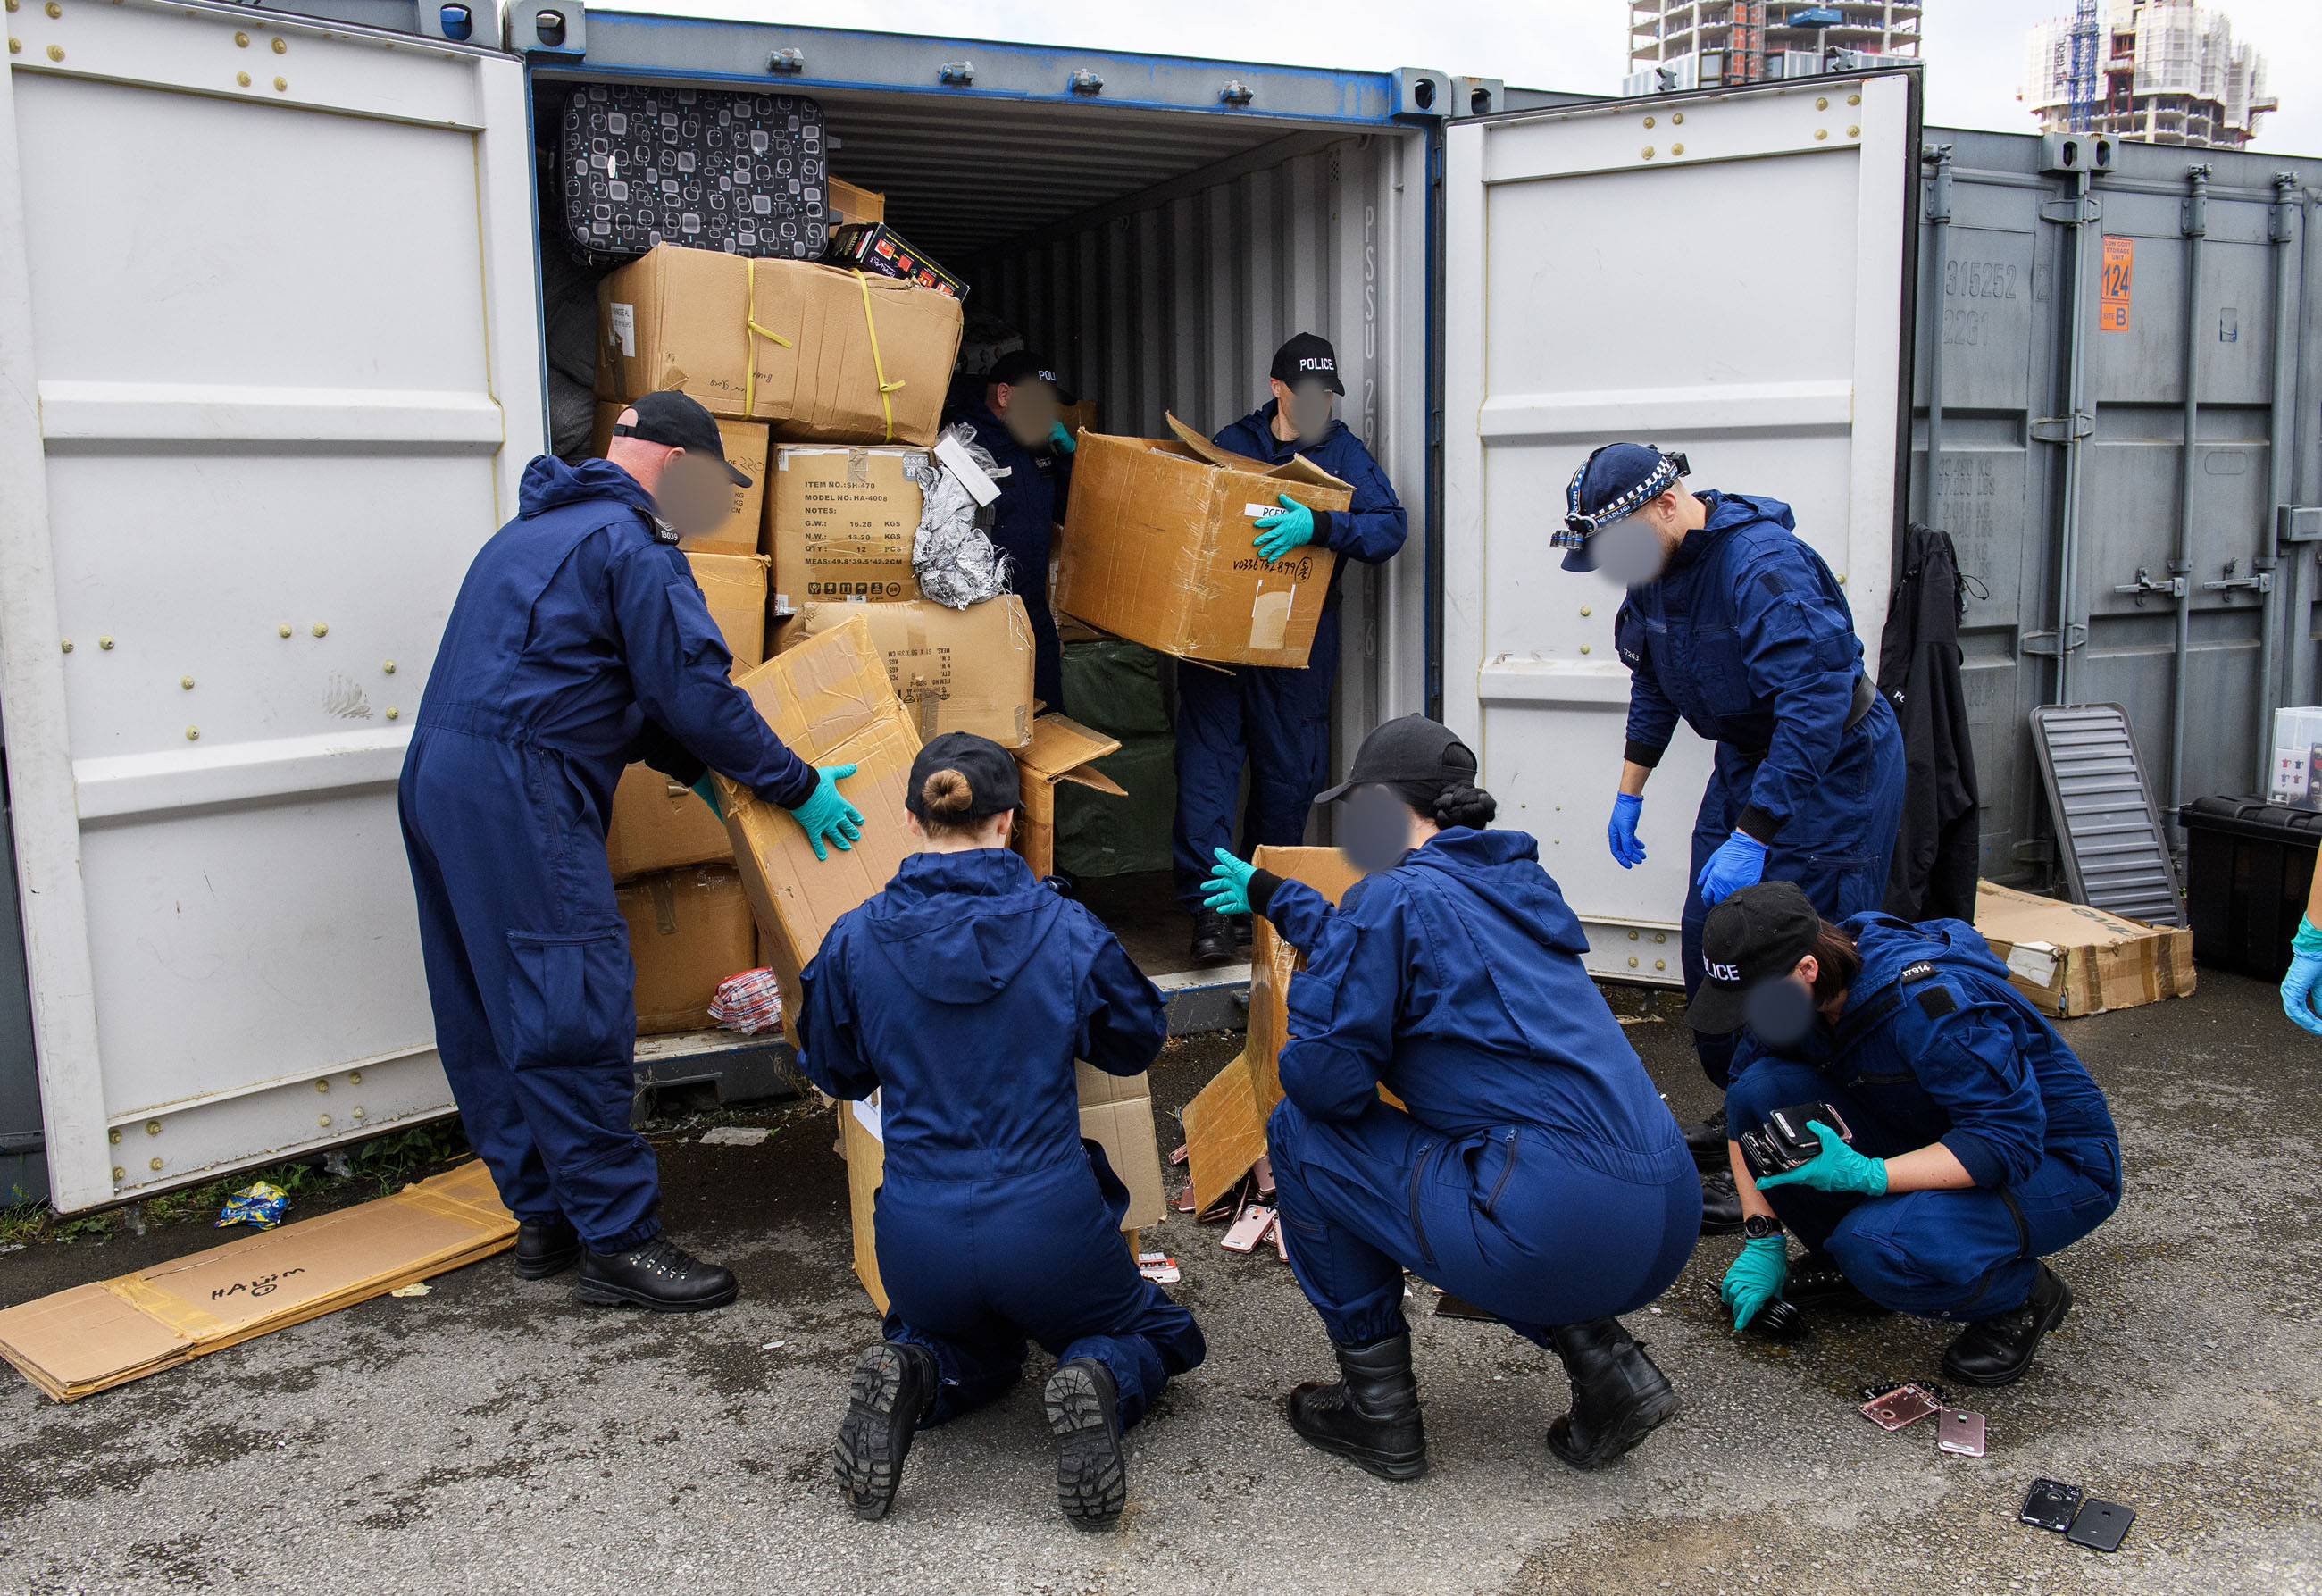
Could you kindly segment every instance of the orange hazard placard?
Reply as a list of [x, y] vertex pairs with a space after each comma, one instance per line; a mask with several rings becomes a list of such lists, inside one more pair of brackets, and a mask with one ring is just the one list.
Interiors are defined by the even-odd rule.
[[2132, 289], [2135, 240], [2127, 237], [2105, 236], [2102, 242], [2102, 273], [2098, 323], [2100, 331], [2123, 332], [2128, 331]]

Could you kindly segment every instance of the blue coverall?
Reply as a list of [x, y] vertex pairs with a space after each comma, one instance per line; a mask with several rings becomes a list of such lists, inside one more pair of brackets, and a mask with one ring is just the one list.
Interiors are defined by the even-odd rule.
[[[1268, 1147], [1292, 1266], [1335, 1343], [1352, 1347], [1402, 1332], [1404, 1269], [1492, 1313], [1520, 1335], [1547, 1347], [1552, 1327], [1633, 1310], [1661, 1294], [1687, 1261], [1699, 1233], [1700, 1182], [1681, 1134], [1581, 961], [1587, 940], [1526, 833], [1452, 827], [1350, 889], [1336, 911], [1313, 889], [1289, 880], [1273, 889], [1266, 917], [1310, 962], [1287, 993], [1291, 1034], [1278, 1066], [1285, 1098], [1268, 1120]], [[1379, 1099], [1382, 1083], [1407, 1106], [1400, 1111]]]
[[942, 1383], [926, 1425], [938, 1424], [995, 1399], [1019, 1378], [1028, 1336], [1063, 1360], [1093, 1356], [1114, 1376], [1122, 1428], [1135, 1424], [1170, 1378], [1200, 1363], [1206, 1345], [1191, 1314], [1141, 1275], [1120, 1230], [1129, 1197], [1097, 1144], [1081, 1139], [1074, 1059], [1117, 1076], [1145, 1071], [1167, 1036], [1163, 999], [1094, 915], [1036, 878], [1020, 856], [1001, 848], [910, 855], [882, 893], [838, 919], [803, 975], [800, 1066], [827, 1093], [850, 1100], [880, 1091], [885, 1170], [875, 1208], [875, 1251], [890, 1301], [883, 1338], [919, 1344], [934, 1353]]
[[1408, 533], [1407, 516], [1385, 475], [1354, 433], [1334, 419], [1320, 442], [1310, 446], [1275, 439], [1272, 427], [1276, 400], [1217, 433], [1214, 441], [1225, 449], [1276, 465], [1300, 454], [1353, 487], [1351, 508], [1345, 512], [1315, 512], [1313, 545], [1339, 554], [1305, 668], [1233, 667], [1230, 673], [1193, 666], [1179, 670], [1175, 752], [1177, 800], [1173, 836], [1173, 864], [1177, 897], [1190, 910], [1202, 908], [1202, 888], [1218, 848], [1233, 849], [1234, 807], [1247, 758], [1251, 777], [1242, 829], [1242, 855], [1266, 844], [1296, 845], [1303, 841], [1313, 796], [1327, 786], [1330, 699], [1339, 656], [1339, 585], [1347, 559], [1381, 564], [1401, 551]]
[[1056, 625], [1049, 604], [1049, 576], [1055, 526], [1065, 512], [1070, 480], [1070, 455], [1055, 448], [1030, 450], [1017, 442], [1001, 420], [980, 398], [964, 408], [959, 417], [974, 426], [978, 442], [992, 454], [1001, 471], [990, 541], [1011, 558], [1011, 587], [1026, 606], [1036, 644], [1034, 693], [1049, 712], [1062, 712], [1061, 654]]
[[414, 886], [438, 1050], [471, 1142], [489, 1166], [502, 1199], [519, 1218], [565, 1217], [597, 1252], [626, 1252], [659, 1233], [657, 1163], [630, 1124], [635, 1034], [634, 971], [604, 850], [605, 823], [621, 770], [639, 758], [689, 783], [708, 764], [785, 807], [805, 801], [818, 780], [727, 678], [732, 661], [684, 556], [654, 515], [654, 500], [624, 470], [599, 459], [573, 467], [545, 456], [531, 461], [521, 482], [519, 515], [489, 540], [468, 570], [436, 653], [399, 780], [399, 813]]
[[[1824, 918], [1833, 922], [1882, 904], [1904, 793], [1904, 753], [1894, 710], [1862, 678], [1862, 652], [1844, 594], [1823, 560], [1795, 532], [1791, 509], [1778, 501], [1710, 491], [1699, 495], [1708, 507], [1707, 524], [1685, 537], [1660, 579], [1632, 588], [1615, 619], [1615, 647], [1632, 672], [1625, 759], [1649, 768], [1658, 764], [1679, 718], [1715, 746], [1714, 769], [1697, 811], [1681, 926], [1681, 961], [1688, 999], [1703, 980], [1701, 930], [1707, 913], [1698, 880], [1709, 858], [1737, 828], [1769, 846], [1761, 879], [1796, 881]], [[1713, 1084], [1725, 1084], [1732, 1037], [1696, 1034], [1696, 1052]]]
[[1924, 1317], [1968, 1322], [2017, 1309], [2029, 1294], [2040, 1260], [2087, 1235], [2113, 1213], [2123, 1194], [2118, 1138], [2102, 1092], [2054, 1028], [2009, 983], [2007, 970], [1970, 925], [1951, 919], [1914, 926], [1874, 912], [1846, 920], [1864, 959], [1836, 1027], [1824, 1025], [1786, 1055], [1771, 1055], [1746, 1031], [1739, 1037], [1726, 1102], [1734, 1132], [1760, 1126], [1776, 1108], [1826, 1101], [1846, 1120], [1857, 1152], [1880, 1159], [1942, 1142], [1975, 1180], [1974, 1189], [1919, 1190], [1870, 1199], [1786, 1184], [1762, 1191], [1780, 1219], [1810, 1249], [1829, 1254], [1852, 1284], [1882, 1306]]

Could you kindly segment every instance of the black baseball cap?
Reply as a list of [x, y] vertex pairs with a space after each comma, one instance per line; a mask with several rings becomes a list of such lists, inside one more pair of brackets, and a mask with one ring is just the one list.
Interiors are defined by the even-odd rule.
[[1732, 893], [1710, 909], [1703, 928], [1704, 980], [1686, 1012], [1687, 1024], [1694, 1030], [1713, 1035], [1731, 1034], [1747, 1023], [1750, 991], [1764, 982], [1784, 979], [1814, 950], [1823, 924], [1816, 909], [1796, 882], [1778, 880], [1760, 882]]
[[1320, 379], [1333, 392], [1343, 397], [1346, 391], [1338, 371], [1333, 346], [1317, 333], [1303, 333], [1292, 337], [1275, 352], [1269, 375], [1271, 378], [1294, 387], [1301, 380]]
[[928, 816], [922, 795], [928, 778], [944, 770], [956, 771], [967, 780], [972, 799], [965, 818], [980, 819], [1020, 807], [1021, 799], [1019, 771], [1015, 758], [992, 740], [972, 734], [955, 731], [944, 734], [923, 745], [911, 765], [905, 801], [908, 811], [924, 820]]
[[722, 437], [711, 415], [697, 401], [679, 390], [660, 390], [644, 396], [626, 407], [636, 414], [634, 424], [615, 424], [612, 435], [633, 437], [683, 450], [715, 461], [738, 487], [751, 487], [752, 479], [727, 462], [724, 456]]
[[1045, 383], [1055, 392], [1059, 403], [1069, 405], [1074, 401], [1062, 383], [1054, 367], [1042, 357], [1028, 350], [1018, 350], [1001, 355], [983, 378], [987, 385], [1012, 387], [1034, 381]]
[[1335, 802], [1358, 788], [1384, 784], [1406, 783], [1438, 784], [1449, 781], [1472, 781], [1479, 768], [1475, 755], [1448, 727], [1416, 713], [1385, 723], [1373, 730], [1360, 744], [1347, 780], [1316, 796], [1315, 804]]

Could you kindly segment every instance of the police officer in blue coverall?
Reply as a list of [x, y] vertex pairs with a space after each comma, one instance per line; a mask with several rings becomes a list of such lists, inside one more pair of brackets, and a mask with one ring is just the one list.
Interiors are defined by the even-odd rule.
[[[1715, 746], [1714, 769], [1697, 811], [1681, 929], [1681, 963], [1689, 997], [1701, 983], [1701, 926], [1711, 905], [1760, 879], [1796, 880], [1824, 916], [1838, 919], [1881, 906], [1904, 795], [1905, 757], [1896, 715], [1861, 669], [1862, 651], [1844, 594], [1822, 558], [1796, 534], [1790, 508], [1778, 501], [1712, 490], [1698, 496], [1680, 488], [1685, 458], [1625, 442], [1593, 453], [1568, 485], [1564, 570], [1601, 572], [1628, 588], [1614, 625], [1615, 644], [1632, 678], [1623, 771], [1607, 834], [1613, 856], [1626, 870], [1646, 858], [1636, 834], [1643, 789], [1681, 719]], [[1687, 1135], [1705, 1171], [1704, 1229], [1736, 1229], [1742, 1218], [1724, 1169], [1723, 1111]], [[1696, 1053], [1714, 1085], [1725, 1085], [1730, 1038], [1696, 1033]]]
[[1193, 1316], [1140, 1274], [1120, 1232], [1129, 1198], [1098, 1144], [1081, 1139], [1074, 1060], [1123, 1077], [1147, 1070], [1167, 1036], [1163, 999], [1094, 916], [1036, 877], [1007, 844], [1020, 796], [1014, 757], [983, 737], [949, 732], [919, 751], [907, 784], [908, 825], [923, 844], [880, 895], [840, 918], [803, 974], [801, 1067], [827, 1093], [859, 1101], [877, 1090], [885, 1167], [875, 1211], [875, 1253], [891, 1302], [879, 1343], [859, 1356], [834, 1455], [834, 1475], [860, 1516], [876, 1519], [890, 1508], [913, 1434], [990, 1402], [1019, 1380], [1028, 1336], [1060, 1359], [1043, 1393], [1046, 1416], [1057, 1444], [1058, 1505], [1075, 1526], [1098, 1529], [1116, 1521], [1127, 1496], [1120, 1432], [1138, 1422], [1169, 1379], [1200, 1363], [1206, 1347]]
[[1038, 356], [1020, 350], [1002, 356], [984, 378], [981, 398], [963, 407], [958, 415], [975, 430], [977, 442], [994, 457], [1000, 474], [990, 541], [1010, 558], [1010, 588], [1023, 599], [1036, 641], [1034, 694], [1051, 713], [1064, 710], [1059, 640], [1047, 594], [1055, 527], [1065, 514], [1074, 441], [1058, 417], [1059, 391], [1056, 376]]
[[1338, 612], [1346, 560], [1382, 564], [1401, 550], [1407, 535], [1407, 517], [1386, 478], [1360, 440], [1331, 415], [1332, 397], [1345, 394], [1331, 344], [1317, 335], [1302, 333], [1281, 346], [1270, 366], [1271, 401], [1214, 435], [1220, 447], [1275, 465], [1301, 454], [1353, 488], [1349, 510], [1321, 513], [1278, 495], [1281, 508], [1256, 518], [1254, 545], [1268, 562], [1280, 562], [1309, 544], [1339, 553], [1306, 668], [1236, 667], [1230, 672], [1192, 665], [1178, 670], [1179, 704], [1175, 758], [1178, 791], [1172, 857], [1178, 898], [1194, 916], [1193, 957], [1203, 963], [1233, 958], [1238, 941], [1233, 924], [1206, 906], [1203, 882], [1215, 850], [1233, 846], [1234, 810], [1246, 760], [1251, 775], [1240, 849], [1302, 843], [1314, 794], [1327, 782], [1330, 707], [1340, 650]]
[[1581, 962], [1586, 938], [1525, 833], [1488, 828], [1495, 800], [1475, 787], [1476, 758], [1443, 725], [1413, 715], [1376, 728], [1363, 743], [1348, 780], [1320, 800], [1347, 799], [1342, 849], [1367, 873], [1334, 910], [1319, 893], [1217, 851], [1211, 907], [1261, 914], [1310, 961], [1288, 989], [1290, 1041], [1278, 1061], [1284, 1099], [1269, 1118], [1267, 1142], [1290, 1262], [1332, 1339], [1341, 1380], [1296, 1388], [1289, 1421], [1308, 1440], [1389, 1480], [1414, 1478], [1425, 1469], [1424, 1440], [1403, 1302], [1406, 1268], [1560, 1355], [1571, 1383], [1570, 1410], [1550, 1427], [1548, 1446], [1567, 1464], [1589, 1469], [1625, 1453], [1678, 1408], [1668, 1382], [1614, 1317], [1650, 1303], [1680, 1272], [1698, 1236], [1699, 1178], [1677, 1126]]
[[[1990, 1387], [2015, 1382], [2071, 1305], [2071, 1293], [2043, 1258], [2086, 1236], [2115, 1211], [2123, 1193], [2118, 1137], [2101, 1091], [2053, 1027], [2011, 986], [2007, 968], [1967, 923], [1940, 919], [1915, 926], [1874, 912], [1829, 926], [1794, 883], [1768, 882], [1734, 892], [1710, 912], [1704, 933], [1710, 972], [1687, 1013], [1696, 1030], [1739, 1035], [1727, 1095], [1728, 1124], [1749, 1133], [1778, 1109], [1824, 1104], [1843, 1120], [1851, 1144], [1820, 1117], [1807, 1117], [1821, 1147], [1803, 1166], [1753, 1178], [1737, 1141], [1729, 1151], [1750, 1233], [1722, 1288], [1740, 1328], [1778, 1296], [1801, 1306], [1833, 1301], [1967, 1323], [1943, 1359], [1945, 1373], [1964, 1383]], [[1806, 1245], [1806, 1259], [1789, 1264], [1783, 1227]]]
[[515, 1268], [523, 1278], [546, 1278], [580, 1263], [580, 1300], [690, 1312], [731, 1302], [738, 1288], [729, 1271], [697, 1260], [662, 1236], [655, 1157], [630, 1124], [635, 1033], [634, 971], [604, 850], [605, 820], [623, 767], [640, 757], [683, 782], [701, 782], [711, 766], [791, 812], [817, 846], [850, 847], [861, 817], [836, 787], [854, 767], [811, 768], [788, 751], [727, 675], [733, 662], [678, 544], [681, 535], [718, 524], [741, 475], [726, 463], [715, 423], [695, 400], [669, 391], [646, 396], [618, 417], [608, 458], [569, 466], [549, 456], [533, 460], [522, 479], [518, 515], [488, 542], [469, 568], [437, 652], [399, 780], [399, 812], [416, 894], [437, 1047], [469, 1136], [519, 1223]]

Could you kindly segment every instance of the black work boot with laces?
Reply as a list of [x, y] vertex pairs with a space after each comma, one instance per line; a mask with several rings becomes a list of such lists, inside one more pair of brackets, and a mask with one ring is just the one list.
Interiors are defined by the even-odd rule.
[[583, 1247], [576, 1228], [560, 1215], [520, 1219], [514, 1257], [514, 1272], [520, 1279], [543, 1280], [559, 1274], [580, 1261]]
[[1706, 1171], [1730, 1171], [1728, 1120], [1725, 1108], [1722, 1106], [1704, 1120], [1684, 1128], [1683, 1135], [1698, 1168]]
[[1548, 1434], [1549, 1447], [1562, 1461], [1579, 1470], [1594, 1469], [1623, 1455], [1678, 1409], [1679, 1400], [1664, 1375], [1614, 1318], [1553, 1327], [1550, 1335], [1571, 1383], [1571, 1409], [1552, 1423]]
[[857, 1516], [870, 1521], [882, 1518], [892, 1506], [903, 1464], [918, 1427], [933, 1405], [940, 1378], [935, 1357], [926, 1347], [911, 1343], [882, 1342], [860, 1354], [850, 1379], [849, 1405], [832, 1450], [832, 1476]]
[[2071, 1290], [2061, 1279], [2043, 1263], [2025, 1303], [2007, 1313], [1969, 1325], [1946, 1350], [1942, 1364], [1944, 1373], [1963, 1383], [1985, 1387], [2005, 1385], [2018, 1380], [2028, 1367], [2043, 1337], [2064, 1319], [2073, 1303]]
[[1190, 946], [1191, 956], [1198, 964], [1210, 965], [1225, 963], [1237, 958], [1239, 949], [1232, 925], [1225, 917], [1204, 907], [1194, 910], [1194, 929]]
[[1735, 1181], [1729, 1169], [1702, 1172], [1701, 1179], [1703, 1203], [1700, 1233], [1704, 1235], [1725, 1235], [1740, 1230], [1745, 1219]]
[[580, 1300], [596, 1306], [631, 1303], [666, 1312], [694, 1312], [719, 1308], [733, 1302], [739, 1290], [735, 1275], [727, 1269], [698, 1260], [661, 1235], [635, 1248], [617, 1254], [587, 1250], [582, 1259], [578, 1294]]
[[1418, 1478], [1425, 1471], [1425, 1446], [1417, 1389], [1412, 1372], [1410, 1336], [1404, 1332], [1357, 1349], [1333, 1345], [1342, 1378], [1334, 1383], [1305, 1382], [1295, 1388], [1287, 1399], [1287, 1415], [1294, 1428], [1312, 1445], [1347, 1457], [1380, 1478], [1401, 1481]]
[[1057, 1446], [1057, 1496], [1061, 1512], [1076, 1528], [1093, 1530], [1111, 1528], [1120, 1518], [1126, 1502], [1125, 1459], [1121, 1446], [1117, 1383], [1109, 1369], [1095, 1358], [1076, 1358], [1060, 1363], [1046, 1384], [1043, 1398], [1044, 1413]]

